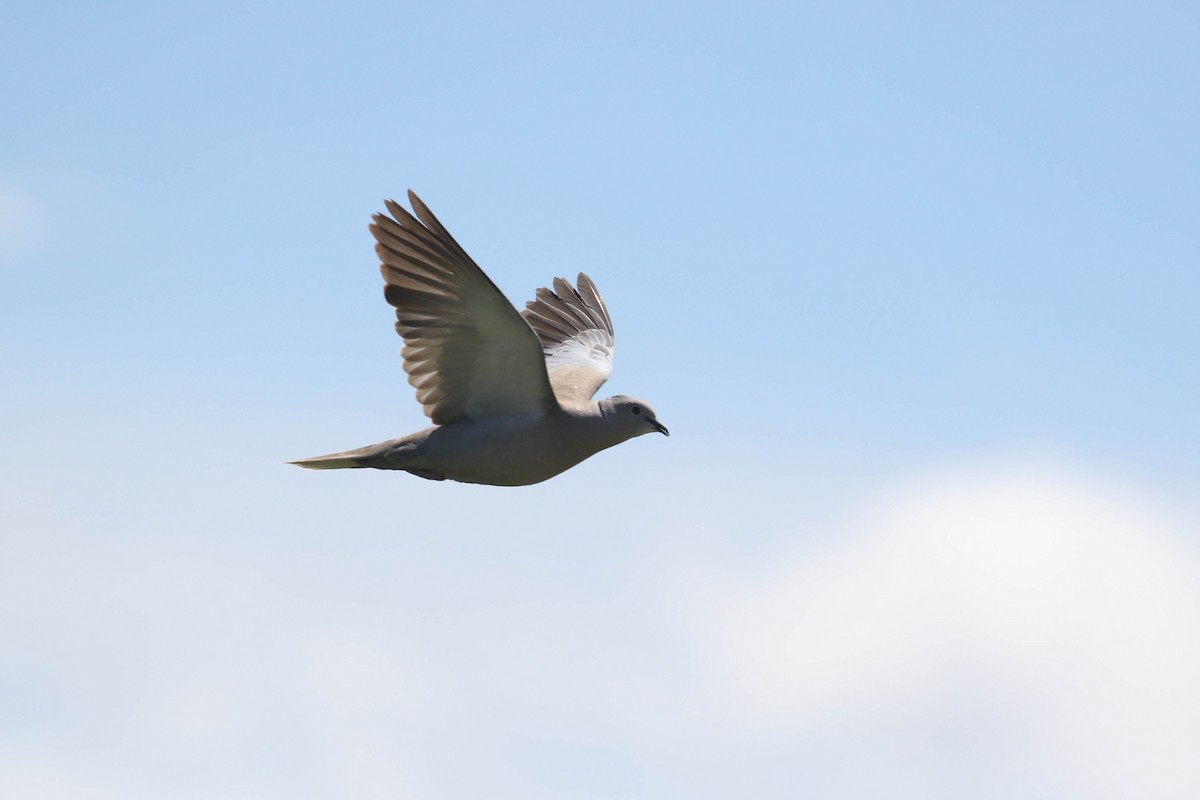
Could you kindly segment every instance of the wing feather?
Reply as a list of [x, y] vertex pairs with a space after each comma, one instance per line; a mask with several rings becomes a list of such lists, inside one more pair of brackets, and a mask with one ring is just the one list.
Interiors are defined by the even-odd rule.
[[538, 335], [413, 192], [407, 193], [415, 215], [393, 201], [385, 201], [389, 215], [375, 214], [371, 225], [385, 283], [385, 298], [396, 310], [396, 329], [406, 343], [401, 352], [405, 369], [427, 416], [437, 425], [491, 415], [549, 410], [556, 403]]
[[551, 385], [559, 403], [574, 404], [587, 402], [603, 384], [611, 372], [614, 347], [613, 327], [607, 309], [595, 285], [587, 275], [579, 273], [576, 289], [562, 278], [554, 278], [553, 289], [541, 288], [521, 313], [540, 340]]

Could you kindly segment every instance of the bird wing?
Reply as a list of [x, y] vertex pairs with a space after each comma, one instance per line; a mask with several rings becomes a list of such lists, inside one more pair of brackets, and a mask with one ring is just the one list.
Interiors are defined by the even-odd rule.
[[538, 337], [526, 321], [411, 190], [408, 195], [415, 217], [394, 201], [385, 201], [391, 217], [376, 213], [370, 229], [376, 239], [387, 300], [396, 310], [396, 329], [405, 341], [402, 353], [406, 373], [427, 416], [439, 426], [464, 419], [551, 409], [556, 405]]
[[560, 403], [580, 403], [588, 401], [603, 384], [611, 373], [614, 348], [613, 326], [607, 308], [594, 283], [586, 274], [579, 273], [576, 289], [561, 277], [553, 280], [554, 290], [540, 288], [521, 314], [537, 334], [543, 350], [550, 383]]

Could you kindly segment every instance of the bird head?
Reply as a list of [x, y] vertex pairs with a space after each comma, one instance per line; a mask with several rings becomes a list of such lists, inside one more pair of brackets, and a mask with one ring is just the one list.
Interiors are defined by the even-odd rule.
[[618, 395], [603, 400], [599, 403], [602, 414], [608, 424], [614, 426], [627, 433], [627, 439], [653, 432], [657, 432], [669, 436], [668, 428], [659, 422], [653, 409], [645, 402], [623, 395]]

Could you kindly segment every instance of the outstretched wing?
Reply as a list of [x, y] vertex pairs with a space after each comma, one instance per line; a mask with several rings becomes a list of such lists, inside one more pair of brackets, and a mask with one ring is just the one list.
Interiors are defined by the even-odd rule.
[[396, 310], [396, 329], [406, 342], [402, 352], [409, 383], [416, 388], [417, 398], [433, 423], [441, 425], [464, 419], [550, 409], [556, 404], [537, 334], [413, 192], [407, 193], [416, 217], [392, 200], [385, 203], [392, 217], [376, 214], [370, 229], [376, 239], [387, 300]]
[[537, 289], [535, 300], [529, 302], [521, 313], [540, 338], [551, 386], [560, 403], [574, 404], [588, 401], [603, 384], [611, 373], [614, 348], [613, 326], [605, 304], [593, 282], [586, 274], [579, 273], [576, 289], [560, 277], [553, 280], [554, 291], [545, 288]]

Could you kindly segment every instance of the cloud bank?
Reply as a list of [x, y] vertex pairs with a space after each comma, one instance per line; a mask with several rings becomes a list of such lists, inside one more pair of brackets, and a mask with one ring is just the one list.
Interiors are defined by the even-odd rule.
[[1062, 788], [1089, 797], [1188, 797], [1200, 792], [1200, 768], [1192, 756], [1200, 736], [1200, 564], [1183, 528], [1134, 497], [1046, 466], [1014, 465], [962, 474], [943, 474], [907, 485], [860, 520], [857, 529], [820, 557], [791, 561], [724, 591], [714, 602], [714, 659], [723, 660], [745, 723], [818, 728], [877, 715], [912, 716], [913, 736], [936, 736], [922, 712], [964, 703], [956, 734], [969, 740], [979, 734], [1017, 736], [1030, 755], [1025, 768], [1043, 769]]
[[330, 556], [290, 559], [233, 544], [167, 543], [144, 532], [105, 542], [30, 501], [9, 509], [22, 524], [5, 538], [10, 556], [0, 568], [0, 630], [7, 655], [0, 679], [0, 795], [25, 798], [248, 797], [790, 797], [811, 792], [826, 797], [1195, 797], [1200, 785], [1194, 753], [1200, 730], [1200, 567], [1193, 531], [1138, 494], [1073, 470], [1033, 462], [932, 473], [860, 502], [826, 531], [798, 529], [750, 558], [727, 558], [733, 528], [699, 540], [672, 531], [613, 582], [574, 589], [567, 583], [516, 585], [501, 573], [429, 564], [429, 581], [398, 581], [385, 553], [371, 566]]

